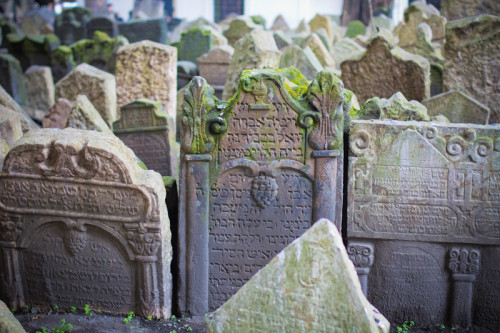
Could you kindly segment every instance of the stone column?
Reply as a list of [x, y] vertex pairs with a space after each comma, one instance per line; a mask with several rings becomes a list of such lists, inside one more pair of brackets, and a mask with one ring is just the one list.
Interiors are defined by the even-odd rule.
[[355, 267], [361, 286], [364, 295], [367, 297], [368, 275], [374, 260], [374, 248], [372, 244], [363, 242], [350, 242], [347, 248], [347, 252], [349, 256]]
[[472, 319], [472, 291], [473, 283], [476, 278], [476, 274], [479, 269], [480, 255], [480, 251], [476, 249], [462, 248], [455, 247], [450, 250], [448, 267], [452, 274], [452, 303], [450, 317], [450, 324], [455, 325], [459, 325], [466, 328], [470, 327]]

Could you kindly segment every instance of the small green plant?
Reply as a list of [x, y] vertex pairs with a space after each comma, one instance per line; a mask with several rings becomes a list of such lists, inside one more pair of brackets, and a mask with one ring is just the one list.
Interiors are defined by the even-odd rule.
[[53, 305], [53, 310], [58, 311], [59, 310], [59, 306], [57, 305]]
[[36, 331], [36, 333], [62, 333], [71, 332], [73, 328], [73, 325], [70, 323], [66, 323], [66, 321], [65, 319], [61, 319], [61, 322], [59, 326], [58, 327], [54, 327], [50, 332], [47, 328], [43, 327], [42, 326], [42, 331]]
[[149, 321], [153, 320], [152, 319], [152, 316], [148, 316], [147, 319]]
[[23, 309], [24, 312], [26, 313], [30, 312], [30, 307], [27, 305], [25, 305], [25, 307]]
[[209, 323], [209, 321], [208, 314], [205, 314], [205, 323]]
[[93, 314], [92, 310], [90, 308], [89, 304], [85, 304], [84, 311], [86, 315], [88, 315], [92, 316]]
[[169, 333], [176, 333], [176, 330], [172, 330], [174, 331], [170, 331]]
[[446, 326], [443, 324], [441, 325], [439, 326], [441, 327], [439, 327], [441, 331], [445, 330]]
[[129, 324], [135, 315], [133, 311], [131, 311], [126, 318], [123, 319], [125, 320], [123, 320], [125, 324]]
[[14, 314], [15, 313], [17, 309], [15, 308], [13, 308], [9, 310], [12, 312], [10, 313]]
[[187, 329], [187, 331], [192, 331], [193, 330], [192, 327], [189, 326]]
[[409, 332], [410, 329], [415, 325], [413, 321], [407, 322], [409, 321], [405, 321], [402, 325], [397, 327], [397, 332], [400, 333], [405, 333]]
[[74, 306], [71, 306], [70, 310], [72, 311], [70, 312], [74, 312], [78, 309]]

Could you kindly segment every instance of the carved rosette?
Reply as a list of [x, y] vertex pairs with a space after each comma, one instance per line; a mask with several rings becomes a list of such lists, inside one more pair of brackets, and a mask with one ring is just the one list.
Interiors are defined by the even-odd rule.
[[182, 115], [181, 122], [183, 134], [182, 133], [181, 144], [184, 152], [188, 154], [202, 154], [211, 153], [215, 145], [215, 136], [219, 135], [225, 132], [227, 128], [227, 124], [225, 120], [218, 116], [216, 104], [217, 99], [213, 96], [214, 90], [203, 77], [195, 76], [186, 88], [182, 105]]
[[352, 261], [356, 268], [369, 268], [372, 266], [374, 259], [374, 249], [372, 244], [364, 243], [351, 243], [347, 246], [347, 252], [350, 259]]
[[22, 217], [19, 215], [9, 213], [0, 211], [0, 241], [11, 242], [15, 242], [19, 236], [22, 232]]
[[265, 208], [275, 202], [278, 191], [278, 186], [274, 177], [272, 177], [262, 174], [253, 178], [251, 185], [251, 195], [253, 199], [260, 208]]
[[314, 149], [319, 150], [330, 150], [341, 149], [343, 144], [343, 117], [342, 100], [343, 82], [334, 74], [327, 71], [320, 71], [308, 87], [307, 97], [309, 101], [319, 112], [318, 123], [312, 131], [309, 137], [309, 142]]
[[479, 268], [480, 258], [480, 254], [479, 250], [474, 249], [462, 248], [452, 248], [449, 253], [449, 260], [448, 267], [453, 274], [467, 274], [474, 275], [478, 272]]

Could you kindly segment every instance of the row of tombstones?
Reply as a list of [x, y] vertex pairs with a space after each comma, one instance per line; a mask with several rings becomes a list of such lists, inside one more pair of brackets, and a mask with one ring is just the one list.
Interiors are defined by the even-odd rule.
[[[204, 78], [195, 78], [186, 89], [180, 117], [181, 137], [178, 220], [169, 220], [165, 204], [165, 187], [170, 180], [140, 168], [131, 150], [113, 135], [72, 129], [30, 131], [14, 144], [4, 162], [0, 183], [2, 296], [12, 308], [30, 304], [69, 306], [89, 304], [106, 312], [123, 313], [133, 311], [147, 317], [168, 318], [172, 311], [199, 316], [223, 306], [214, 316], [214, 323], [228, 322], [243, 327], [258, 318], [260, 324], [282, 325], [284, 313], [276, 312], [276, 294], [254, 305], [255, 295], [266, 295], [278, 285], [288, 285], [284, 302], [302, 304], [321, 321], [331, 317], [336, 305], [325, 302], [331, 275], [345, 274], [323, 269], [323, 259], [333, 260], [320, 236], [333, 234], [327, 222], [320, 223], [316, 232], [304, 234], [318, 219], [327, 218], [343, 233], [348, 254], [358, 274], [361, 289], [372, 304], [394, 323], [412, 319], [423, 325], [448, 322], [463, 326], [478, 325], [498, 330], [498, 262], [500, 255], [500, 130], [497, 126], [411, 121], [417, 112], [396, 97], [382, 105], [378, 119], [353, 120], [352, 95], [332, 72], [320, 72], [306, 89], [298, 93], [286, 84], [281, 72], [273, 70], [253, 70], [242, 74], [237, 93], [227, 104], [218, 100]], [[136, 102], [125, 107], [115, 130], [119, 137], [141, 130], [134, 140], [151, 151], [156, 149], [155, 129], [165, 126], [152, 104]], [[307, 320], [294, 313], [293, 328], [308, 327]], [[343, 310], [354, 318], [354, 301]], [[277, 254], [303, 234], [303, 238], [282, 253]], [[399, 121], [382, 120], [397, 113]], [[339, 319], [339, 328], [353, 323]], [[175, 273], [172, 280], [170, 261], [174, 260]], [[344, 185], [344, 167], [348, 176]]]

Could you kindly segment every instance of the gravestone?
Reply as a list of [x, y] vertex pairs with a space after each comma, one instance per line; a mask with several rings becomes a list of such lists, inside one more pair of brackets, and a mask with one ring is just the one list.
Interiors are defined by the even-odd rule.
[[263, 328], [273, 332], [353, 332], [389, 333], [390, 324], [377, 309], [368, 302], [363, 294], [354, 267], [350, 261], [340, 235], [334, 224], [326, 219], [321, 219], [293, 243], [289, 245], [274, 258], [236, 293], [234, 297], [210, 315], [207, 332], [246, 332], [259, 331]]
[[289, 26], [283, 16], [284, 15], [279, 14], [275, 19], [271, 27], [270, 26], [270, 30], [277, 31], [275, 30], [280, 30], [284, 32], [288, 32], [291, 30]]
[[79, 95], [74, 102], [72, 108], [68, 117], [67, 122], [65, 127], [69, 127], [77, 129], [94, 131], [101, 132], [112, 133], [111, 129], [104, 120], [101, 115], [96, 109], [89, 99], [84, 95]]
[[29, 10], [24, 13], [20, 26], [21, 31], [26, 34], [40, 35], [41, 34], [49, 34], [54, 32], [54, 28], [55, 14], [53, 10], [47, 5]]
[[430, 116], [441, 115], [445, 116], [453, 123], [470, 123], [483, 125], [488, 124], [490, 113], [490, 109], [462, 92], [454, 90], [455, 91], [450, 91], [437, 95], [423, 101], [422, 104], [427, 107], [428, 113]]
[[260, 15], [251, 15], [250, 17], [254, 23], [255, 23], [262, 26], [265, 30], [266, 25], [266, 21], [264, 17]]
[[125, 36], [130, 43], [138, 42], [144, 40], [148, 40], [159, 43], [167, 44], [168, 40], [168, 35], [167, 22], [166, 18], [154, 18], [149, 19], [128, 21], [118, 25], [119, 34]]
[[54, 104], [47, 112], [42, 120], [42, 124], [43, 128], [58, 128], [62, 129], [66, 128], [67, 121], [70, 113], [74, 103], [64, 98], [58, 98]]
[[373, 33], [373, 31], [377, 31], [383, 28], [384, 29], [388, 29], [386, 30], [392, 31], [394, 27], [394, 24], [390, 17], [388, 17], [383, 14], [381, 14], [374, 17], [373, 18], [371, 22], [370, 27]]
[[105, 33], [112, 38], [117, 37], [118, 33], [118, 27], [117, 22], [113, 19], [106, 17], [96, 17], [89, 20], [86, 27], [87, 31], [87, 38], [90, 39], [94, 37], [94, 32], [99, 31]]
[[4, 140], [11, 147], [15, 142], [21, 138], [23, 134], [21, 124], [21, 118], [20, 114], [7, 108], [0, 106], [0, 139]]
[[8, 94], [4, 88], [0, 84], [0, 105], [10, 110], [17, 112], [21, 117], [21, 124], [23, 132], [24, 133], [32, 129], [36, 129], [40, 127], [39, 125], [35, 123], [22, 107]]
[[356, 112], [357, 119], [367, 120], [368, 119], [393, 120], [410, 121], [410, 120], [419, 121], [430, 121], [430, 118], [424, 105], [414, 100], [408, 101], [402, 93], [398, 92], [388, 99], [375, 97], [366, 101], [362, 109]]
[[500, 85], [498, 84], [500, 75], [500, 17], [482, 15], [450, 22], [446, 25], [446, 42], [444, 51], [445, 63], [443, 74], [444, 91], [453, 90], [460, 90], [466, 92], [479, 102], [489, 107], [491, 111], [489, 123], [500, 123]]
[[165, 2], [161, 0], [140, 0], [138, 1], [134, 1], [134, 13], [141, 12], [142, 12], [148, 17], [153, 18], [164, 17], [165, 15], [164, 9], [165, 5]]
[[199, 71], [199, 75], [203, 77], [207, 82], [210, 85], [214, 88], [216, 97], [222, 98], [222, 93], [232, 57], [234, 53], [234, 49], [228, 45], [217, 47], [198, 58], [196, 60], [198, 64]]
[[420, 23], [425, 23], [429, 25], [432, 31], [432, 41], [444, 45], [446, 18], [440, 15], [439, 11], [433, 6], [429, 4], [426, 4], [425, 0], [421, 0], [411, 3], [404, 13], [404, 20], [399, 23], [394, 30], [394, 34], [399, 37], [399, 42], [398, 46], [405, 49], [409, 46], [415, 45], [417, 42], [417, 28]]
[[7, 307], [5, 303], [0, 300], [0, 331], [7, 333], [26, 333], [19, 321], [15, 317], [11, 310]]
[[[185, 86], [177, 91], [176, 100], [176, 119], [175, 117], [176, 125], [176, 142], [180, 142], [181, 133], [181, 128], [182, 108], [182, 104], [184, 100], [184, 93], [187, 86]], [[214, 92], [215, 94], [215, 90], [214, 88]]]
[[296, 67], [308, 80], [312, 80], [316, 75], [319, 71], [323, 70], [323, 67], [311, 49], [307, 46], [303, 49], [296, 45], [293, 45], [286, 47], [281, 50], [280, 68], [292, 66]]
[[61, 43], [55, 34], [37, 35], [9, 34], [7, 37], [7, 46], [9, 53], [16, 57], [20, 61], [23, 71], [26, 71], [30, 66], [34, 65], [51, 66], [51, 58], [54, 51]]
[[310, 29], [309, 25], [306, 23], [304, 19], [302, 19], [299, 23], [299, 24], [295, 30], [296, 33], [304, 33], [309, 34], [311, 32]]
[[71, 101], [75, 101], [78, 95], [86, 95], [93, 105], [99, 112], [108, 125], [111, 125], [117, 118], [116, 81], [113, 75], [85, 63], [79, 65], [55, 85], [55, 98], [65, 98]]
[[278, 68], [280, 63], [280, 53], [273, 38], [272, 32], [262, 30], [262, 29], [252, 31], [234, 45], [234, 54], [231, 61], [227, 76], [222, 97], [225, 101], [233, 96], [237, 89], [240, 76], [243, 71], [249, 69]]
[[229, 44], [230, 45], [236, 48], [235, 44], [238, 40], [254, 30], [263, 30], [262, 26], [254, 23], [251, 18], [244, 16], [239, 16], [232, 20], [228, 29], [223, 32], [223, 35], [226, 37]]
[[86, 38], [87, 34], [86, 26], [88, 22], [92, 16], [91, 10], [81, 7], [76, 7], [70, 8], [64, 10], [61, 14], [56, 16], [55, 23], [55, 33], [58, 37], [62, 45], [70, 45], [82, 39]]
[[0, 84], [6, 91], [9, 94], [13, 97], [16, 102], [22, 105], [28, 105], [28, 97], [25, 84], [23, 72], [19, 61], [14, 57], [10, 54], [6, 53], [0, 53]]
[[343, 38], [333, 45], [332, 49], [331, 54], [336, 65], [339, 70], [341, 64], [344, 60], [352, 58], [356, 58], [362, 53], [366, 50], [366, 49], [357, 43], [353, 40], [349, 38]]
[[45, 113], [55, 102], [55, 91], [52, 73], [50, 67], [44, 66], [35, 66], [30, 67], [25, 73], [25, 77], [27, 93], [30, 108], [41, 110]]
[[187, 86], [191, 80], [194, 76], [198, 75], [198, 67], [196, 63], [190, 61], [186, 61], [180, 60], [182, 61], [177, 61], [177, 86], [178, 88]]
[[195, 62], [197, 58], [214, 48], [220, 46], [227, 45], [227, 39], [221, 34], [210, 26], [201, 26], [203, 27], [191, 29], [182, 33], [181, 41], [178, 50], [178, 60], [185, 60]]
[[486, 300], [476, 298], [475, 290], [491, 289], [491, 293], [499, 293], [491, 284], [490, 275], [481, 280], [476, 280], [478, 271], [496, 269], [495, 257], [483, 251], [500, 248], [500, 229], [497, 224], [500, 219], [500, 128], [493, 126], [415, 122], [353, 120], [350, 125], [347, 224], [348, 248], [371, 303], [381, 311], [392, 322], [402, 322], [410, 318], [421, 326], [445, 323], [468, 328], [471, 324], [490, 327], [491, 323], [476, 319], [472, 320], [471, 314], [480, 307], [487, 313], [493, 313], [500, 308], [499, 298]]
[[73, 306], [83, 308], [87, 304], [93, 309], [99, 309], [103, 312], [124, 315], [132, 311], [139, 316], [168, 320], [171, 313], [171, 281], [170, 264], [172, 252], [170, 242], [170, 225], [165, 204], [165, 190], [161, 176], [157, 172], [141, 170], [134, 155], [116, 136], [103, 133], [70, 129], [43, 129], [29, 132], [17, 142], [6, 157], [0, 179], [1, 240], [0, 253], [4, 271], [0, 278], [0, 297], [6, 301], [10, 308], [22, 308], [26, 303], [36, 307], [51, 307], [55, 304], [66, 310]]
[[293, 42], [291, 38], [286, 35], [283, 31], [279, 30], [273, 32], [273, 37], [277, 46], [278, 49], [281, 49], [287, 46], [289, 46], [293, 44]]
[[301, 45], [304, 48], [309, 47], [316, 57], [322, 66], [326, 69], [331, 70], [335, 70], [335, 63], [331, 55], [328, 50], [319, 37], [316, 33], [312, 33], [309, 37], [305, 39]]
[[309, 23], [310, 29], [311, 32], [315, 32], [317, 30], [321, 29], [325, 29], [329, 40], [331, 44], [332, 43], [334, 39], [332, 27], [331, 19], [329, 16], [325, 15], [316, 14], [313, 19], [311, 19]]
[[393, 40], [382, 31], [371, 39], [365, 52], [356, 58], [346, 60], [341, 63], [342, 80], [347, 88], [355, 93], [361, 103], [374, 96], [389, 98], [395, 93], [399, 91], [409, 100], [421, 101], [430, 97], [430, 66], [428, 61], [424, 58], [417, 55], [411, 54], [396, 46]]
[[162, 103], [164, 111], [175, 120], [176, 77], [177, 73], [176, 63], [177, 57], [177, 49], [173, 47], [149, 41], [142, 41], [122, 47], [117, 51], [115, 76], [118, 84], [117, 89], [118, 107], [122, 106], [141, 98], [145, 98]]
[[145, 99], [140, 99], [121, 107], [121, 118], [113, 123], [113, 131], [126, 145], [132, 149], [137, 156], [149, 169], [157, 171], [163, 176], [172, 176], [177, 175], [178, 153], [178, 145], [175, 141], [175, 133], [173, 130], [172, 121], [163, 110], [161, 102], [156, 102]]
[[341, 229], [342, 201], [342, 194], [343, 138], [342, 83], [336, 75], [330, 72], [320, 72], [309, 86], [299, 94], [291, 94], [278, 70], [246, 70], [241, 76], [238, 90], [227, 105], [213, 98], [213, 90], [202, 77], [195, 77], [185, 91], [182, 109], [180, 196], [179, 219], [179, 265], [178, 296], [180, 312], [194, 315], [202, 315], [217, 308], [230, 298], [253, 274], [266, 265], [271, 258], [310, 227], [314, 220], [324, 217], [335, 221]]
[[484, 0], [464, 1], [444, 0], [440, 0], [440, 8], [441, 14], [445, 17], [450, 21], [483, 14], [487, 14], [491, 15], [500, 16], [500, 3], [495, 0]]

